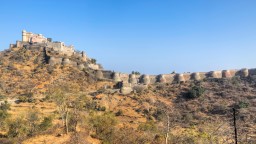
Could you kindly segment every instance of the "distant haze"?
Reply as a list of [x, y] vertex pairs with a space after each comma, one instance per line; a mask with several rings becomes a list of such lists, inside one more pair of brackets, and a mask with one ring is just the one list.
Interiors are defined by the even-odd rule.
[[181, 72], [196, 72], [216, 70], [248, 68], [256, 68], [256, 0], [250, 0], [157, 0], [76, 0], [72, 1], [54, 0], [45, 0], [41, 1], [29, 0], [9, 0], [0, 2], [0, 46], [1, 50], [7, 49], [10, 43], [15, 43], [16, 40], [21, 40], [21, 31], [24, 29], [36, 33], [40, 33], [57, 41], [62, 41], [68, 44], [73, 44], [77, 50], [83, 51], [103, 65], [105, 69], [129, 73], [132, 71], [138, 71], [142, 73], [150, 74], [171, 73], [172, 71]]

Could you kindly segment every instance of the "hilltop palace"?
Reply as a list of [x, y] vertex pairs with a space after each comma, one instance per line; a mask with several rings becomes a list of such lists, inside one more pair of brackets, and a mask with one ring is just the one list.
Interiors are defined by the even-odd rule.
[[48, 63], [52, 65], [58, 64], [67, 65], [71, 65], [76, 66], [81, 69], [85, 68], [85, 65], [94, 70], [99, 70], [100, 66], [97, 64], [89, 63], [88, 61], [92, 60], [86, 56], [85, 52], [76, 52], [73, 45], [68, 46], [63, 43], [65, 42], [56, 41], [52, 41], [52, 38], [47, 38], [45, 37], [41, 34], [35, 34], [31, 32], [26, 32], [24, 29], [22, 32], [22, 41], [16, 41], [16, 44], [10, 44], [10, 49], [14, 49], [13, 50], [21, 48], [28, 48], [35, 49], [40, 48], [44, 50], [45, 51], [45, 55], [49, 57], [49, 59]]
[[35, 34], [30, 32], [26, 32], [24, 29], [22, 32], [22, 41], [17, 41], [16, 44], [10, 44], [10, 48], [18, 47], [22, 47], [26, 45], [37, 45], [44, 46], [48, 48], [53, 50], [54, 51], [58, 51], [62, 53], [64, 55], [71, 56], [75, 51], [73, 46], [67, 46], [62, 42], [56, 41], [54, 42], [53, 43], [51, 38], [47, 38], [45, 37], [41, 34]]
[[132, 92], [136, 86], [146, 86], [150, 84], [163, 83], [183, 82], [190, 81], [198, 81], [202, 80], [206, 78], [224, 78], [241, 77], [245, 77], [252, 76], [256, 75], [256, 69], [227, 70], [206, 72], [201, 72], [177, 74], [176, 73], [170, 74], [148, 75], [140, 75], [120, 73], [116, 72], [103, 70], [99, 65], [91, 62], [91, 59], [86, 56], [85, 52], [76, 52], [73, 46], [67, 46], [62, 42], [53, 42], [51, 38], [47, 38], [40, 34], [36, 34], [22, 30], [22, 41], [17, 41], [16, 44], [10, 44], [10, 49], [14, 49], [25, 48], [35, 49], [39, 48], [44, 52], [47, 57], [49, 57], [48, 64], [53, 65], [59, 64], [62, 65], [69, 65], [77, 67], [82, 70], [87, 67], [94, 71], [94, 73], [97, 79], [101, 79], [112, 80], [116, 82], [122, 82], [122, 86], [120, 88], [122, 93], [124, 94]]

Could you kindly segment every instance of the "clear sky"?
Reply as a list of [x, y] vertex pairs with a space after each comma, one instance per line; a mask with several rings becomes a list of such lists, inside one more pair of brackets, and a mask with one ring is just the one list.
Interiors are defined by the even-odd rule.
[[79, 50], [84, 50], [89, 56], [94, 58], [103, 65], [105, 69], [129, 73], [134, 70], [143, 73], [150, 74], [171, 73], [172, 71], [181, 72], [209, 71], [214, 70], [248, 68], [256, 68], [256, 0], [1, 0], [0, 5], [0, 50], [8, 48], [9, 44], [21, 39], [21, 33], [22, 29], [36, 33], [40, 33], [57, 41], [62, 41], [68, 44], [73, 44]]

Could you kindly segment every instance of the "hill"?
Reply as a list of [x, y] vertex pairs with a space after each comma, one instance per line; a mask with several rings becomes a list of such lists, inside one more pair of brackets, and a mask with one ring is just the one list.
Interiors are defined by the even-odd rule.
[[95, 60], [90, 58], [83, 52], [75, 51], [72, 46], [66, 46], [61, 42], [52, 42], [52, 39], [36, 34], [23, 31], [22, 41], [12, 44], [9, 49], [1, 52], [0, 57], [0, 71], [1, 75], [0, 84], [0, 143], [10, 143], [39, 144], [43, 143], [56, 144], [102, 143], [125, 144], [150, 143], [154, 144], [165, 143], [234, 143], [234, 108], [236, 115], [236, 125], [239, 143], [256, 143], [256, 78], [254, 74], [254, 70], [228, 71], [223, 72], [225, 76], [220, 77], [219, 73], [199, 74], [200, 78], [187, 78], [188, 75], [176, 74], [171, 82], [171, 76], [161, 75], [154, 77], [137, 73], [129, 76], [105, 70]]

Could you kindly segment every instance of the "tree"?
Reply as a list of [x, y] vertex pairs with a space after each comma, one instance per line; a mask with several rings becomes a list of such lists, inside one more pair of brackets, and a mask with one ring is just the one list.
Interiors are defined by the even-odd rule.
[[163, 122], [164, 122], [164, 127], [163, 132], [165, 135], [165, 144], [169, 144], [168, 143], [170, 136], [170, 131], [173, 126], [174, 128], [174, 122], [176, 118], [175, 116], [171, 116], [174, 114], [173, 108], [169, 106], [167, 107], [164, 103], [160, 102], [161, 103], [156, 104], [158, 108], [155, 113], [154, 116], [157, 119]]
[[37, 131], [38, 133], [39, 127], [39, 125], [40, 121], [38, 112], [36, 110], [32, 110], [34, 111], [29, 112], [26, 119], [28, 124], [28, 135], [31, 136], [35, 134]]
[[72, 105], [72, 95], [75, 95], [79, 90], [79, 85], [72, 83], [67, 82], [65, 83], [58, 83], [55, 85], [50, 89], [49, 88], [48, 95], [49, 95], [48, 97], [52, 99], [57, 105], [57, 108], [62, 120], [62, 123], [65, 128], [65, 131], [67, 135], [69, 132], [69, 120], [70, 108]]
[[62, 123], [65, 128], [66, 134], [68, 134], [69, 130], [68, 124], [69, 108], [68, 106], [69, 102], [69, 98], [67, 94], [66, 94], [61, 90], [57, 90], [53, 96], [53, 98], [55, 102], [57, 105], [59, 114], [60, 114], [62, 121]]
[[29, 130], [27, 124], [28, 126], [28, 124], [24, 117], [19, 117], [13, 120], [9, 123], [9, 129], [8, 134], [7, 132], [8, 137], [12, 138], [16, 137], [20, 138], [21, 137], [26, 137], [28, 133]]
[[76, 132], [77, 131], [76, 127], [77, 128], [78, 123], [84, 121], [85, 117], [84, 115], [84, 111], [86, 111], [86, 106], [89, 101], [87, 97], [85, 96], [87, 95], [79, 95], [81, 96], [77, 96], [73, 101], [72, 99], [71, 106], [72, 104], [72, 109], [70, 109], [70, 113], [69, 124], [72, 131]]
[[93, 64], [96, 64], [97, 62], [97, 60], [95, 59], [91, 59], [91, 63]]

